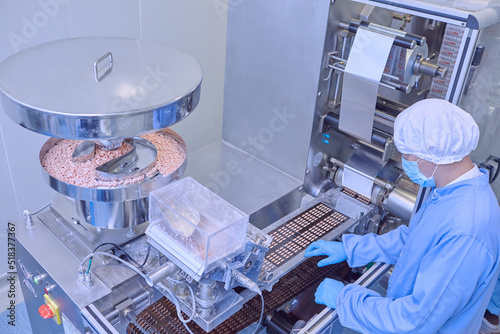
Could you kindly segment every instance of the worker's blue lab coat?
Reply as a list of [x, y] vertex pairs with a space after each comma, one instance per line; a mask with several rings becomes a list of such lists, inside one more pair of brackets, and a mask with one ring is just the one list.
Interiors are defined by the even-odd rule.
[[499, 279], [496, 284], [491, 298], [487, 307], [488, 311], [493, 314], [500, 316], [500, 279]]
[[342, 325], [364, 333], [474, 333], [478, 333], [483, 315], [499, 275], [500, 229], [500, 211], [497, 200], [488, 182], [488, 173], [482, 169], [484, 175], [436, 189], [431, 194], [427, 200], [410, 222], [409, 227], [404, 226], [380, 236], [371, 234], [363, 236], [344, 235], [343, 240], [348, 262], [351, 267], [363, 266], [373, 261], [395, 264], [386, 297], [382, 297], [377, 293], [357, 285], [349, 284], [339, 294], [336, 301], [339, 318]]

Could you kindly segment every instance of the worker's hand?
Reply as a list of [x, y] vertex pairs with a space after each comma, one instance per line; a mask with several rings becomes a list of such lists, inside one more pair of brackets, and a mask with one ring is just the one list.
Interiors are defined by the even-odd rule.
[[325, 255], [329, 257], [318, 262], [318, 267], [321, 267], [341, 262], [347, 259], [345, 252], [344, 247], [342, 242], [318, 240], [309, 245], [306, 250], [304, 256], [308, 257]]
[[336, 309], [337, 305], [336, 304], [336, 299], [341, 290], [344, 288], [344, 284], [342, 282], [332, 279], [326, 278], [318, 287], [315, 294], [315, 299], [316, 303], [325, 305], [331, 308]]

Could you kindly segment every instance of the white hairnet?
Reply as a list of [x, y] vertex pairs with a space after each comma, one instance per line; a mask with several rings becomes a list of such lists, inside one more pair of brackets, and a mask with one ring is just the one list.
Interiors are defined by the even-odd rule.
[[402, 112], [396, 119], [394, 126], [394, 141], [399, 151], [404, 154], [411, 154], [415, 156], [437, 164], [447, 164], [460, 161], [477, 147], [479, 136], [479, 129], [472, 116], [457, 106], [447, 101], [439, 99], [425, 99], [414, 104]]

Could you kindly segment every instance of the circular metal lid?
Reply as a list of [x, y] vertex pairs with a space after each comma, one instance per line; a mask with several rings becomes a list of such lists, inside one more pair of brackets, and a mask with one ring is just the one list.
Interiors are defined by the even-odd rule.
[[60, 40], [26, 49], [9, 57], [0, 64], [0, 93], [6, 113], [17, 123], [33, 131], [55, 137], [73, 139], [106, 139], [120, 137], [129, 137], [146, 133], [172, 125], [188, 115], [196, 106], [199, 100], [202, 71], [198, 62], [192, 57], [174, 48], [157, 43], [133, 39], [105, 37], [91, 37]]

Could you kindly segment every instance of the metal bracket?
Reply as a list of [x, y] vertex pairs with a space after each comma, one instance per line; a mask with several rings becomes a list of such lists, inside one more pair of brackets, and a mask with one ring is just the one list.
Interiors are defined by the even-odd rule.
[[394, 142], [393, 138], [388, 138], [386, 141], [382, 158], [384, 162], [386, 162], [391, 159], [392, 156], [396, 153], [397, 149]]
[[128, 316], [131, 312], [135, 314], [135, 306], [134, 301], [130, 298], [129, 298], [124, 301], [116, 306], [115, 305], [115, 309], [119, 312], [119, 317], [120, 325], [124, 325], [124, 324], [128, 323], [127, 314]]
[[[94, 71], [95, 81], [98, 82], [102, 81], [105, 78], [110, 74], [113, 68], [113, 56], [111, 52], [107, 52], [107, 53], [94, 62]], [[102, 61], [106, 59], [107, 58], [108, 60], [108, 67], [106, 71], [100, 76], [99, 75], [99, 71], [98, 66]]]

